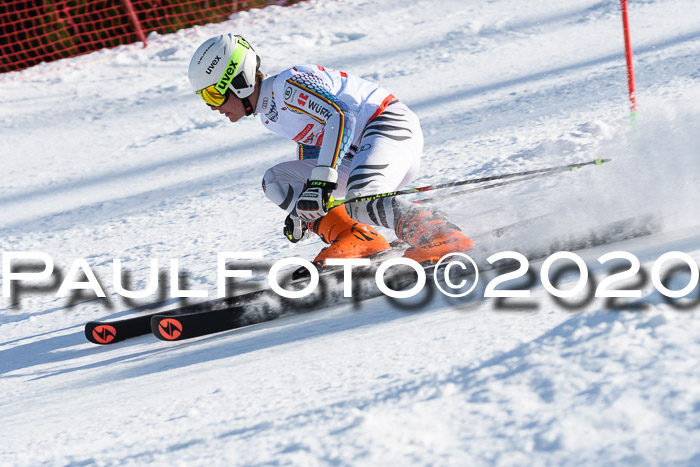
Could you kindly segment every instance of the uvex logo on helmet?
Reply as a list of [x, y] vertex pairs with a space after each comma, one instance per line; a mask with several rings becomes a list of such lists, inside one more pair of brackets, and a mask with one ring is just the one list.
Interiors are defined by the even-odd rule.
[[219, 81], [215, 86], [222, 94], [226, 92], [234, 76], [235, 71], [238, 67], [238, 63], [232, 61], [226, 69], [224, 74]]
[[214, 69], [214, 68], [218, 63], [221, 59], [221, 57], [217, 55], [212, 61], [205, 72], [207, 73], [205, 74], [211, 74], [211, 73]]

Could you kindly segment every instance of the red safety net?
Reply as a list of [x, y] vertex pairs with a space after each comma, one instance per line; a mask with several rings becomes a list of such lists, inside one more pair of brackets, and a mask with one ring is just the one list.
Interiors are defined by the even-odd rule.
[[0, 5], [0, 73], [28, 68], [36, 64], [87, 53], [101, 49], [145, 40], [149, 33], [154, 31], [163, 34], [192, 26], [226, 21], [233, 12], [274, 4], [282, 5], [295, 3], [299, 0], [103, 0], [3, 0]]

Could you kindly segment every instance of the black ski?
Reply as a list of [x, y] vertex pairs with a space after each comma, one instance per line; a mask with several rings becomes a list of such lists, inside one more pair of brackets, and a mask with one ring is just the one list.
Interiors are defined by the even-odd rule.
[[[151, 330], [155, 336], [162, 340], [172, 341], [187, 339], [266, 322], [285, 316], [314, 311], [345, 303], [355, 303], [382, 295], [372, 280], [362, 280], [374, 277], [375, 272], [381, 263], [398, 255], [385, 255], [380, 260], [366, 267], [353, 267], [353, 282], [357, 285], [351, 298], [343, 297], [343, 289], [340, 285], [345, 277], [343, 268], [322, 271], [318, 288], [313, 294], [302, 299], [285, 299], [271, 289], [261, 290], [259, 295], [250, 300], [242, 302], [235, 306], [207, 311], [191, 312], [174, 315], [157, 314], [151, 318]], [[386, 275], [385, 282], [394, 290], [400, 290], [413, 284], [415, 280], [412, 274], [404, 275], [397, 274], [393, 276]], [[292, 286], [304, 286], [308, 278], [303, 277], [291, 282]], [[435, 265], [425, 265], [426, 275], [430, 275]]]
[[[373, 286], [367, 286], [357, 294], [353, 291], [353, 298], [344, 298], [342, 292], [342, 287], [328, 287], [333, 281], [342, 282], [343, 270], [335, 270], [322, 276], [319, 288], [323, 289], [318, 297], [294, 301], [281, 298], [271, 290], [261, 291], [260, 295], [247, 303], [242, 303], [227, 309], [184, 313], [176, 316], [161, 314], [157, 314], [151, 318], [151, 330], [158, 339], [170, 341], [182, 340], [225, 331], [273, 320], [283, 316], [318, 310], [353, 300], [359, 301], [380, 296], [379, 290]], [[556, 251], [563, 250], [573, 251], [626, 240], [652, 234], [660, 230], [660, 220], [655, 216], [641, 216], [636, 218], [614, 222], [596, 230], [591, 230], [578, 237], [570, 238], [563, 242], [554, 242], [545, 248], [531, 252], [526, 255], [531, 261], [544, 258]], [[393, 276], [391, 288], [397, 290], [414, 283], [413, 277]], [[373, 277], [380, 262], [369, 267], [354, 269], [353, 276], [357, 284], [363, 269], [366, 277]], [[502, 263], [497, 267], [485, 266], [479, 267], [480, 271], [508, 268], [512, 265]], [[429, 276], [432, 271], [433, 266], [425, 266]]]
[[128, 339], [151, 333], [151, 319], [155, 316], [175, 316], [180, 314], [193, 313], [218, 309], [229, 309], [238, 304], [254, 300], [262, 291], [254, 291], [245, 294], [188, 305], [167, 311], [155, 312], [133, 317], [114, 321], [92, 321], [85, 324], [84, 332], [87, 339], [93, 343], [103, 345], [116, 343]]
[[[128, 339], [151, 333], [151, 321], [155, 316], [170, 317], [186, 314], [197, 314], [203, 312], [223, 310], [231, 310], [237, 306], [244, 305], [268, 295], [274, 299], [276, 295], [269, 289], [262, 289], [229, 297], [206, 301], [181, 307], [166, 311], [155, 312], [124, 319], [112, 321], [90, 321], [85, 325], [84, 332], [87, 340], [95, 344], [103, 345], [116, 343]], [[293, 273], [292, 282], [298, 282], [308, 278], [308, 274], [303, 274], [298, 271], [307, 272], [305, 268], [301, 268]], [[342, 268], [329, 268], [320, 272], [321, 277], [330, 276], [335, 273], [342, 274]], [[383, 259], [399, 255], [403, 252], [402, 246], [388, 252], [392, 254], [379, 255], [375, 257]], [[164, 330], [162, 335], [168, 335], [168, 331]]]
[[[162, 311], [110, 322], [91, 321], [85, 325], [85, 337], [94, 344], [111, 344], [153, 332], [161, 340], [180, 340], [228, 330], [272, 320], [282, 316], [316, 310], [351, 300], [359, 301], [380, 295], [376, 288], [368, 287], [353, 293], [353, 299], [344, 299], [341, 288], [332, 286], [342, 281], [343, 269], [321, 271], [320, 292], [311, 297], [300, 300], [284, 299], [270, 289], [263, 289], [239, 295], [185, 306], [168, 311]], [[527, 252], [526, 256], [531, 260], [543, 258], [556, 251], [563, 250], [574, 251], [656, 233], [660, 227], [660, 220], [655, 216], [641, 216], [636, 218], [615, 222], [562, 242], [554, 242], [539, 250]], [[381, 262], [397, 255], [387, 254], [369, 268], [355, 268], [353, 275], [357, 284], [363, 273], [368, 277], [373, 277], [373, 273]], [[481, 237], [491, 236], [498, 237], [520, 224], [516, 223], [493, 231]], [[293, 283], [304, 283], [305, 278], [295, 273]], [[526, 223], [541, 219], [537, 218]]]

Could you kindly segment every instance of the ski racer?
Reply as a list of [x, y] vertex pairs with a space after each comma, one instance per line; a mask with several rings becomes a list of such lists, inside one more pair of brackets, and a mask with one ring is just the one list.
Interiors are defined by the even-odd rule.
[[474, 243], [440, 214], [397, 197], [378, 197], [369, 201], [349, 203], [327, 210], [330, 197], [350, 199], [395, 191], [410, 182], [418, 172], [423, 144], [423, 136], [418, 119], [410, 109], [393, 95], [379, 86], [356, 76], [315, 65], [298, 65], [266, 78], [260, 70], [260, 57], [242, 36], [227, 34], [208, 39], [195, 52], [189, 65], [189, 80], [195, 91], [213, 111], [218, 111], [234, 123], [245, 116], [257, 114], [267, 129], [297, 142], [297, 159], [273, 166], [264, 174], [262, 186], [266, 196], [288, 214], [282, 232], [294, 243], [307, 238], [314, 232], [328, 245], [313, 260], [319, 266], [324, 266], [326, 259], [370, 257], [391, 248], [389, 242], [369, 224], [393, 229], [398, 239], [410, 245], [403, 256], [425, 264], [434, 263], [448, 253], [469, 250]]

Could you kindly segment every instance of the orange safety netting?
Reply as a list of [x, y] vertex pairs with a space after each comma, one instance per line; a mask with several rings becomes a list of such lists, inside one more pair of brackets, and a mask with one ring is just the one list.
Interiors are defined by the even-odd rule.
[[237, 0], [4, 0], [0, 5], [0, 73], [24, 69], [37, 64], [139, 41], [145, 41], [146, 36], [153, 31], [163, 34], [192, 26], [225, 21], [234, 12], [271, 4], [290, 4], [300, 0], [255, 0], [251, 1]]

